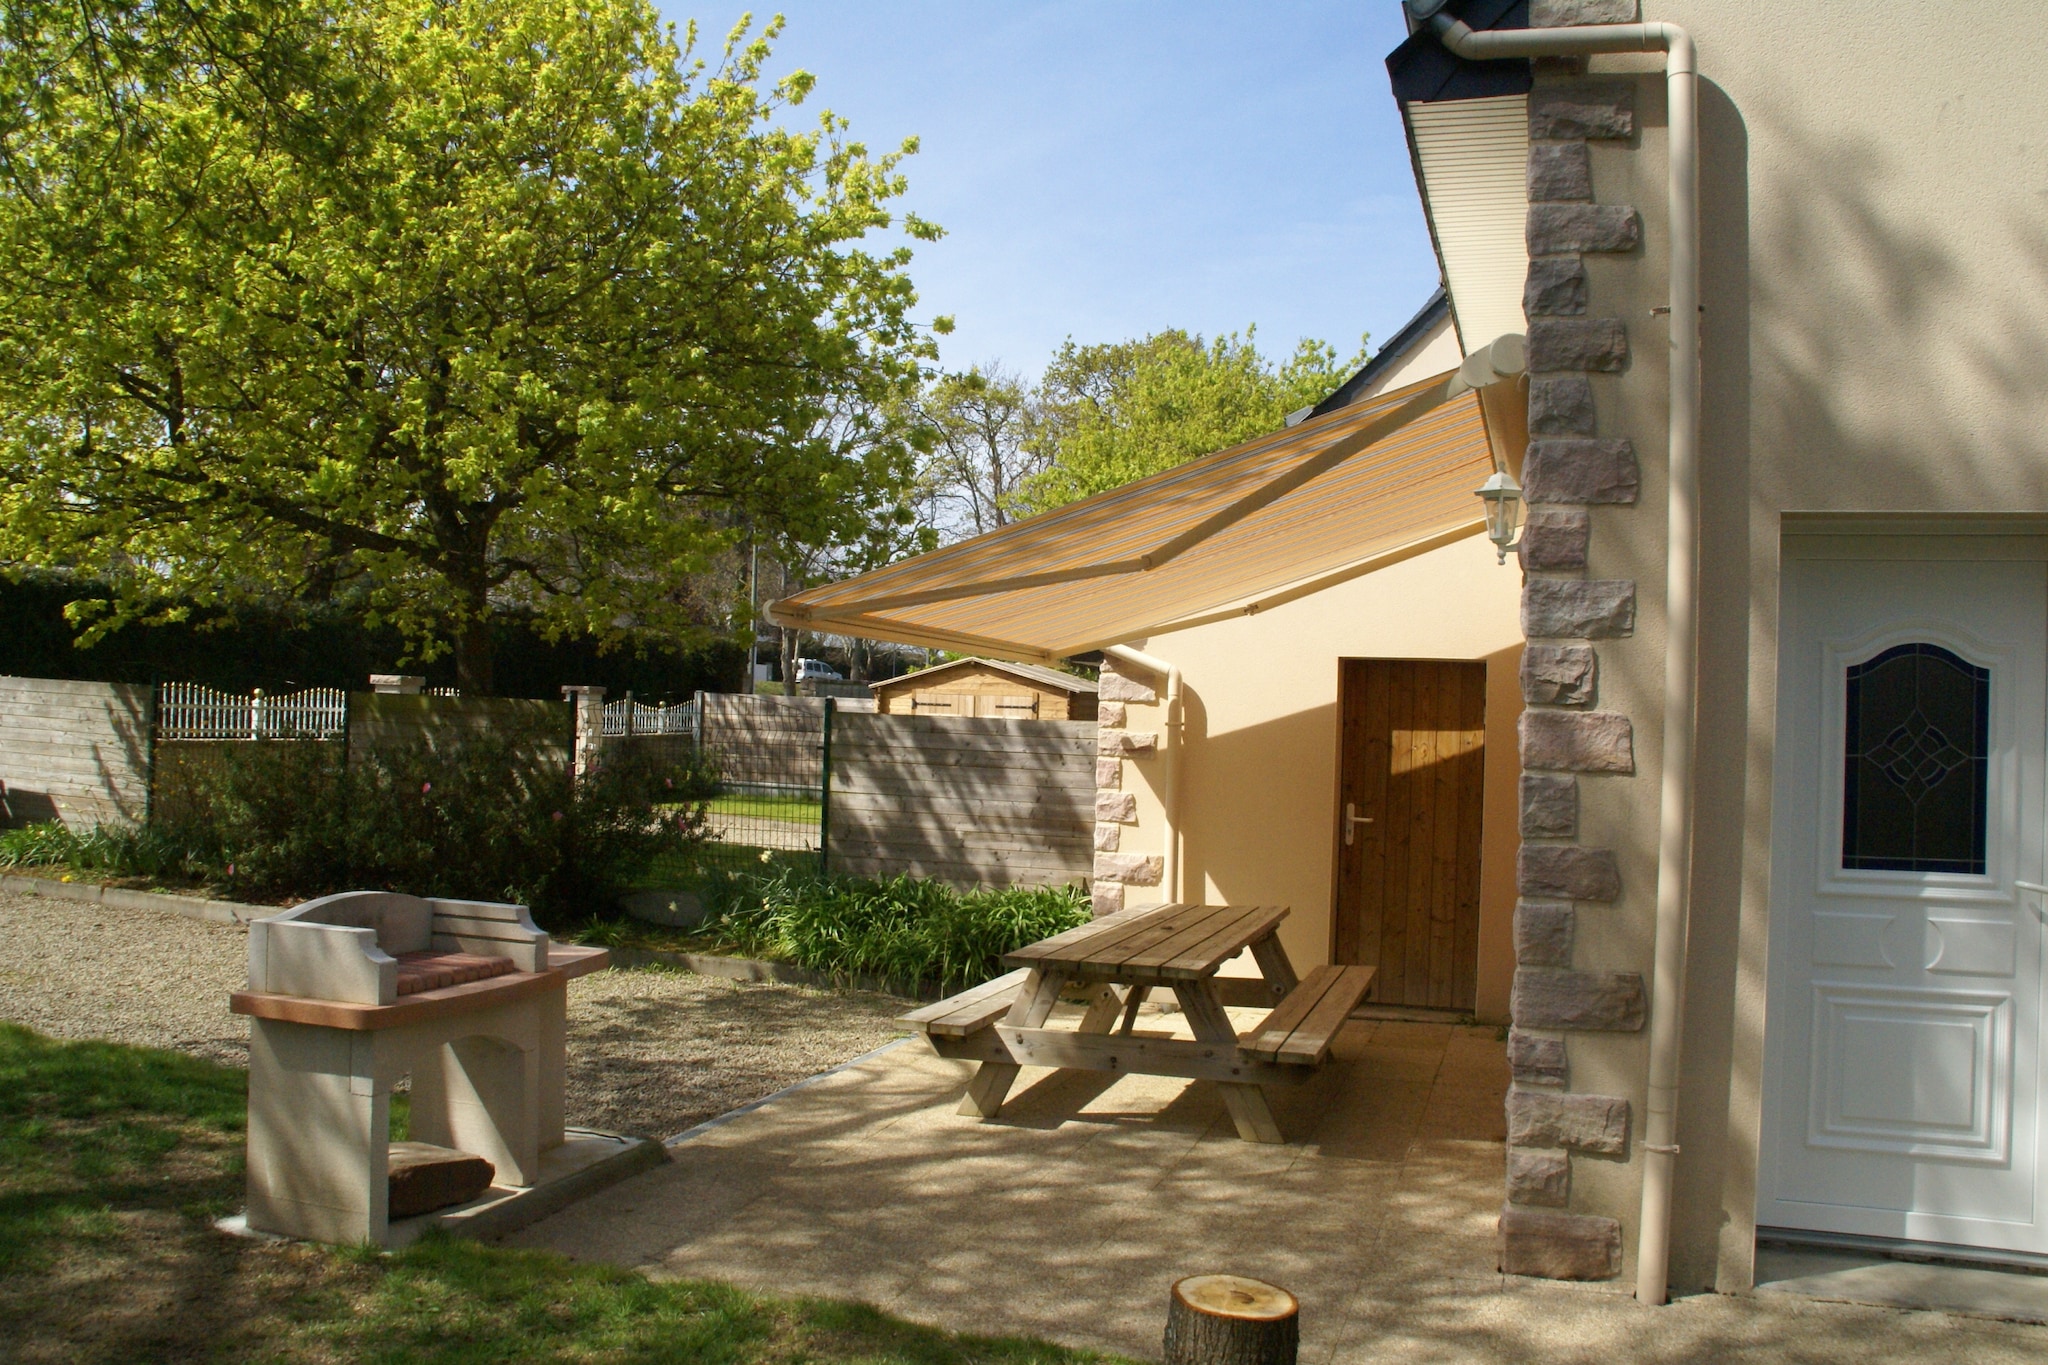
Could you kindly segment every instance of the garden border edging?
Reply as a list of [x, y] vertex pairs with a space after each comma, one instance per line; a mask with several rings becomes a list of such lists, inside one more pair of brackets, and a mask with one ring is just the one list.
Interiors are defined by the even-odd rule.
[[246, 929], [248, 922], [279, 913], [285, 907], [265, 906], [114, 887], [95, 882], [71, 882], [12, 874], [0, 874], [0, 891], [105, 905], [111, 908], [160, 910], [192, 918]]

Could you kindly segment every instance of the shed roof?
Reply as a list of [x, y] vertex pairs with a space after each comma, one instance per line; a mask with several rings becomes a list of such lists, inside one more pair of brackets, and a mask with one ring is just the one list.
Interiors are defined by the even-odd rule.
[[781, 625], [1021, 659], [1048, 661], [1210, 620], [1255, 612], [1479, 531], [1484, 521], [1474, 490], [1494, 466], [1479, 398], [1471, 391], [1456, 392], [1447, 372], [941, 550], [771, 603], [767, 615]]
[[973, 665], [988, 667], [1036, 684], [1071, 694], [1095, 694], [1099, 687], [1097, 682], [1055, 669], [1039, 665], [975, 656], [970, 656], [869, 685], [872, 690], [879, 692], [885, 688], [929, 680], [935, 675]]

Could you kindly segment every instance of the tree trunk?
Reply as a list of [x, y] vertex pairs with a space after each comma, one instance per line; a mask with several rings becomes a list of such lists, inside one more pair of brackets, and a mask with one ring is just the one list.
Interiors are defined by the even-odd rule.
[[1239, 1276], [1220, 1274], [1187, 1277], [1172, 1285], [1164, 1342], [1164, 1365], [1296, 1365], [1299, 1341], [1298, 1304], [1293, 1295], [1275, 1286]]
[[494, 695], [494, 643], [489, 621], [473, 621], [463, 626], [455, 642], [458, 687], [464, 697], [478, 697]]

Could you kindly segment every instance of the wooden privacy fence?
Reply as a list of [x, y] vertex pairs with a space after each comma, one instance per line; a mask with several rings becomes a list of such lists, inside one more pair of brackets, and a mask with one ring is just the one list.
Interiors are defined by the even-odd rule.
[[22, 825], [60, 819], [75, 828], [88, 829], [97, 823], [124, 824], [143, 819], [150, 795], [150, 688], [146, 686], [0, 676], [0, 825]]
[[513, 737], [530, 748], [533, 762], [569, 765], [573, 753], [573, 710], [567, 702], [503, 698], [463, 698], [420, 694], [356, 693], [349, 697], [348, 742], [352, 755], [378, 748], [424, 742], [430, 748], [453, 747], [466, 739], [494, 733]]
[[1086, 881], [1091, 871], [1097, 729], [1095, 723], [855, 714], [834, 717], [829, 864], [837, 872], [878, 877], [909, 873], [963, 885], [1056, 885]]
[[254, 742], [344, 742], [350, 755], [417, 741], [436, 749], [485, 733], [511, 738], [534, 764], [569, 764], [571, 748], [571, 710], [565, 703], [436, 695], [347, 694], [339, 689], [308, 689], [279, 697], [225, 693], [193, 683], [119, 684], [0, 676], [0, 828], [59, 820], [75, 829], [139, 823], [167, 798], [174, 809], [192, 798], [193, 783], [220, 754]]
[[[830, 739], [830, 786], [827, 792], [826, 699], [701, 694], [694, 704], [662, 708], [620, 702], [619, 727], [603, 744], [685, 752], [699, 743], [719, 768], [724, 790], [707, 813], [712, 835], [752, 865], [763, 851], [799, 856], [823, 852], [832, 872], [882, 877], [908, 873], [966, 886], [1084, 883], [1092, 865], [1096, 726], [1087, 722], [878, 715], [835, 700]], [[189, 685], [144, 686], [0, 677], [0, 825], [60, 819], [76, 828], [141, 821], [155, 799], [177, 806], [205, 766], [222, 752], [252, 743], [344, 740], [349, 756], [416, 741], [437, 748], [485, 733], [515, 736], [539, 763], [571, 763], [572, 707], [560, 702], [366, 693], [301, 692], [286, 698], [239, 697]]]

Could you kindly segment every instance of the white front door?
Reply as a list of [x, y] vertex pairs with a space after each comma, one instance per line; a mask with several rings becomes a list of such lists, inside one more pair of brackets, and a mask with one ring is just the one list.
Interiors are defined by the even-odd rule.
[[1770, 981], [1759, 1222], [1764, 1226], [2048, 1254], [2048, 1200], [2043, 1200], [2041, 1006], [2045, 897], [2015, 883], [2043, 883], [2044, 715], [2048, 715], [2048, 565], [2035, 561], [1796, 559], [1790, 546], [1785, 563], [1775, 784]]

